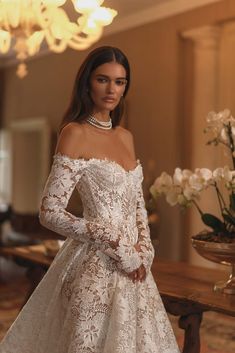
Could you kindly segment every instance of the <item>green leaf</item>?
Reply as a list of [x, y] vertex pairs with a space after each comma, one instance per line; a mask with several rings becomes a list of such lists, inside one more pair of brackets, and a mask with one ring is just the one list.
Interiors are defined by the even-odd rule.
[[204, 224], [208, 226], [214, 230], [214, 231], [218, 232], [225, 231], [226, 233], [226, 228], [224, 224], [220, 219], [213, 215], [208, 213], [204, 213], [201, 217], [202, 220]]
[[226, 222], [234, 226], [235, 226], [235, 218], [228, 214], [224, 213], [223, 212], [223, 217]]

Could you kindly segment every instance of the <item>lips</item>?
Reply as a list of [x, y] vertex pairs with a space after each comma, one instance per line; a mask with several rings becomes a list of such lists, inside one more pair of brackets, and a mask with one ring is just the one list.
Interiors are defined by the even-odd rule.
[[117, 100], [115, 98], [109, 97], [105, 97], [104, 96], [103, 101], [109, 103], [113, 103]]

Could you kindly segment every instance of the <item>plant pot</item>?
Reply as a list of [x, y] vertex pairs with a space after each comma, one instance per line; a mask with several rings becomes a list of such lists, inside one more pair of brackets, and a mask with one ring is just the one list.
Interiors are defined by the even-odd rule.
[[192, 238], [192, 245], [195, 249], [199, 255], [210, 261], [222, 264], [231, 266], [231, 273], [227, 281], [223, 281], [217, 282], [214, 286], [214, 291], [219, 291], [228, 294], [235, 294], [235, 243], [219, 243], [208, 241], [203, 240], [199, 240]]

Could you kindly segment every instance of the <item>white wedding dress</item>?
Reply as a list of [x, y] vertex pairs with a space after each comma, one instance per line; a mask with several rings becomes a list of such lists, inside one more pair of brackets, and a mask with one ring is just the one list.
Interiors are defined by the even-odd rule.
[[[0, 353], [180, 353], [169, 321], [150, 270], [154, 254], [150, 239], [146, 213], [142, 191], [142, 166], [138, 163], [135, 169], [128, 171], [115, 162], [105, 159], [72, 159], [57, 153], [54, 158], [54, 163], [43, 194], [40, 216], [41, 222], [47, 227], [63, 235], [67, 238], [63, 246], [58, 253], [48, 271], [24, 307], [0, 344]], [[84, 218], [76, 217], [66, 211], [66, 207], [75, 186], [79, 192], [83, 202]], [[145, 281], [133, 283], [126, 274], [136, 269], [143, 263], [148, 273]], [[137, 252], [134, 246], [138, 240], [142, 252]]]

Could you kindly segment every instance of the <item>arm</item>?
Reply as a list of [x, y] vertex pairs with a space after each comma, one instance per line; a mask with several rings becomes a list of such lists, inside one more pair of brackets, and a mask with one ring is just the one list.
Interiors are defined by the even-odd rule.
[[143, 195], [142, 186], [140, 185], [138, 189], [137, 196], [136, 222], [137, 223], [138, 233], [138, 243], [140, 247], [141, 251], [140, 250], [140, 255], [143, 261], [143, 263], [147, 271], [149, 271], [151, 267], [153, 261], [154, 255], [154, 250], [150, 237], [150, 233], [148, 223], [147, 211], [146, 211], [144, 198]]
[[[126, 241], [119, 229], [114, 229], [106, 224], [99, 224], [85, 220], [84, 218], [79, 218], [66, 211], [67, 204], [75, 187], [84, 173], [86, 166], [86, 161], [82, 159], [78, 159], [73, 153], [69, 153], [74, 157], [66, 156], [61, 154], [66, 149], [67, 154], [69, 147], [67, 143], [64, 149], [63, 144], [60, 140], [59, 147], [56, 154], [52, 168], [43, 193], [39, 215], [41, 223], [48, 228], [70, 238], [84, 242], [91, 242], [97, 245], [101, 251], [118, 261], [119, 268], [128, 273], [136, 269], [141, 265], [142, 261], [140, 256], [134, 247]], [[70, 136], [70, 142], [73, 140], [73, 136]]]
[[[140, 184], [137, 191], [137, 201], [136, 218], [136, 222], [138, 230], [138, 235], [137, 250], [142, 259], [143, 264], [147, 271], [150, 270], [154, 256], [154, 249], [152, 245], [150, 237], [150, 233], [148, 223], [147, 211], [146, 211], [144, 198], [143, 196], [142, 185]], [[127, 130], [119, 127], [119, 135], [126, 147], [130, 156], [134, 160], [136, 160], [134, 145], [133, 137], [131, 133]]]

